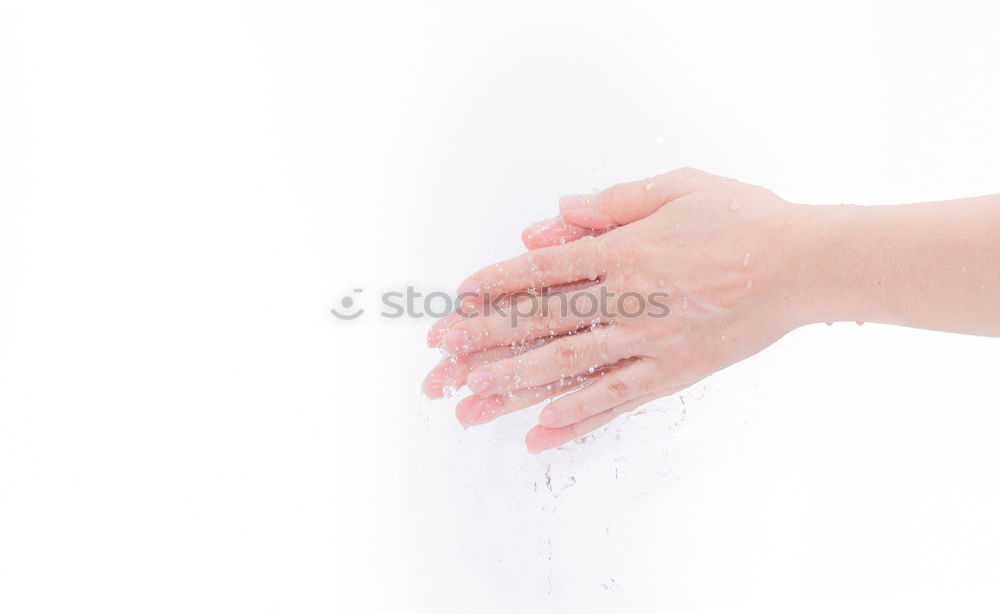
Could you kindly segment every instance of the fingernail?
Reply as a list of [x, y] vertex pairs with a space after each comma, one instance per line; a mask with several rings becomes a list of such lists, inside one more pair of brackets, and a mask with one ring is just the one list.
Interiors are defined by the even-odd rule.
[[551, 427], [559, 424], [561, 417], [558, 409], [551, 407], [546, 407], [539, 415], [539, 423], [544, 426]]
[[493, 374], [487, 370], [481, 369], [471, 372], [466, 380], [467, 385], [472, 392], [481, 395], [490, 391], [493, 386]]
[[456, 315], [454, 312], [444, 318], [434, 323], [428, 333], [427, 340], [428, 347], [433, 348], [438, 346], [442, 338], [456, 321]]
[[474, 393], [462, 400], [456, 407], [456, 416], [464, 428], [479, 425], [492, 420], [497, 414], [502, 405], [501, 397], [497, 395], [482, 397]]
[[467, 294], [480, 294], [482, 290], [480, 281], [474, 277], [470, 277], [461, 283], [458, 289], [458, 295]]
[[458, 354], [468, 352], [469, 348], [469, 342], [468, 333], [461, 324], [457, 324], [449, 331], [445, 334], [442, 340], [442, 345], [449, 353]]
[[568, 210], [576, 209], [584, 207], [589, 204], [589, 196], [585, 194], [580, 194], [576, 195], [568, 195], [564, 196], [559, 199], [559, 205], [561, 209]]

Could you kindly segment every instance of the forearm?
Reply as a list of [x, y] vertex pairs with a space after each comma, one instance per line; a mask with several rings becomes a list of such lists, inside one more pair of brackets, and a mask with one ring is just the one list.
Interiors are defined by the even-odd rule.
[[958, 200], [895, 206], [826, 206], [797, 208], [781, 233], [788, 252], [784, 269], [784, 301], [797, 325], [827, 321], [868, 321], [981, 335], [1000, 336], [1000, 195]]

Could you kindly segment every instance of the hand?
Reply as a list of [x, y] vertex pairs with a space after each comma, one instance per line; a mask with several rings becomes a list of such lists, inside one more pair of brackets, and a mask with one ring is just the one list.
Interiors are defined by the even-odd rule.
[[[676, 392], [710, 374], [766, 347], [797, 326], [782, 297], [780, 241], [787, 215], [795, 207], [767, 190], [684, 168], [649, 180], [619, 185], [598, 194], [562, 198], [561, 209], [565, 222], [605, 234], [538, 249], [481, 271], [463, 283], [460, 292], [474, 292], [485, 300], [534, 291], [536, 295], [514, 300], [524, 314], [525, 301], [551, 306], [547, 315], [535, 313], [518, 321], [498, 313], [463, 319], [446, 330], [441, 344], [468, 367], [467, 383], [476, 396], [462, 403], [500, 406], [514, 398], [513, 408], [584, 383], [579, 389], [548, 404], [539, 415], [539, 424], [528, 433], [526, 443], [534, 453], [575, 439], [647, 401]], [[665, 292], [669, 313], [665, 318], [647, 304], [640, 313], [625, 303], [604, 311], [596, 318], [558, 309], [568, 298], [579, 297], [579, 304], [604, 303], [601, 292], [615, 299], [632, 292], [643, 298]], [[467, 357], [502, 348], [511, 354], [471, 364]], [[593, 281], [591, 288], [551, 294], [550, 288], [581, 282]]]

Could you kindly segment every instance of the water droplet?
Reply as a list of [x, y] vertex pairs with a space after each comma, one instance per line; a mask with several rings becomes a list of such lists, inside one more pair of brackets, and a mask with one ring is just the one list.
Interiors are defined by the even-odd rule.
[[746, 286], [748, 289], [752, 288], [753, 284], [753, 281], [749, 279], [748, 278], [746, 285]]
[[734, 211], [738, 209], [743, 205], [742, 200], [738, 199], [739, 198], [735, 198], [730, 202], [729, 206], [730, 210]]
[[659, 279], [657, 283], [657, 284], [659, 288], [663, 288], [665, 286], [665, 282], [663, 279]]
[[745, 256], [743, 260], [743, 262], [744, 266], [748, 266], [751, 258], [751, 254], [748, 252]]
[[681, 309], [685, 311], [688, 307], [688, 300], [687, 296], [683, 296], [681, 304]]

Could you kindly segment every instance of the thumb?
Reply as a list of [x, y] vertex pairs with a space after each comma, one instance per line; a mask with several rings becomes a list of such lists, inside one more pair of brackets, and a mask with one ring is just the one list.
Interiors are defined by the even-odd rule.
[[560, 216], [532, 224], [522, 232], [522, 240], [525, 246], [530, 250], [556, 245], [560, 245], [577, 240], [586, 236], [595, 236], [602, 232], [583, 228], [568, 223]]
[[573, 225], [594, 230], [605, 230], [645, 218], [667, 203], [692, 193], [711, 183], [721, 181], [719, 177], [692, 168], [682, 168], [651, 178], [616, 185], [596, 193], [563, 196], [559, 203], [562, 217]]

